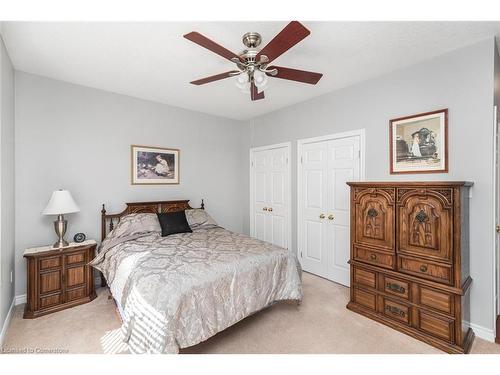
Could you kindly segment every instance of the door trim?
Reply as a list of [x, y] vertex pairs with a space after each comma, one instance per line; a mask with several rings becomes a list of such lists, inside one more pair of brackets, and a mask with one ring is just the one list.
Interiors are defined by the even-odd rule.
[[496, 335], [495, 342], [498, 344], [500, 344], [500, 315], [498, 315], [496, 321]]
[[302, 220], [302, 213], [300, 201], [302, 192], [302, 175], [301, 162], [303, 146], [305, 144], [317, 142], [347, 138], [358, 136], [360, 137], [360, 180], [365, 180], [365, 128], [360, 129], [316, 137], [301, 139], [297, 140], [297, 158], [296, 162], [297, 166], [297, 198], [296, 202], [297, 206], [297, 256], [302, 266], [302, 257], [300, 245], [301, 243], [303, 233], [301, 224]]
[[498, 109], [496, 105], [493, 108], [493, 169], [492, 167], [493, 177], [492, 179], [493, 183], [493, 208], [492, 212], [493, 220], [493, 254], [492, 258], [493, 270], [493, 321], [493, 326], [496, 327], [496, 342], [500, 344], [500, 263], [500, 254], [497, 253], [498, 249], [497, 244], [499, 240], [499, 235], [496, 231], [496, 226], [500, 224], [496, 221], [500, 219], [497, 216], [497, 205], [500, 204], [500, 198], [498, 195], [498, 180], [500, 176], [500, 162], [498, 152], [498, 143], [500, 135], [498, 132], [500, 125], [498, 121]]
[[286, 208], [288, 217], [286, 222], [287, 236], [287, 249], [291, 249], [292, 245], [292, 240], [291, 225], [292, 221], [291, 200], [291, 183], [292, 185], [291, 177], [291, 142], [285, 142], [281, 143], [250, 148], [249, 153], [249, 163], [250, 185], [250, 211], [249, 215], [250, 223], [250, 236], [253, 236], [255, 228], [254, 227], [254, 223], [252, 217], [254, 210], [254, 202], [253, 198], [254, 188], [253, 159], [253, 153], [256, 152], [281, 148], [286, 148], [287, 166], [288, 166], [286, 179], [288, 186], [287, 191]]

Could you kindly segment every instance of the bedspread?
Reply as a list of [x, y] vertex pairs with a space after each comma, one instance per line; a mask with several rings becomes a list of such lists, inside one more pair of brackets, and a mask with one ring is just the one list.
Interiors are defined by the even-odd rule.
[[288, 250], [241, 234], [234, 233], [219, 227], [197, 229], [192, 232], [161, 237], [158, 233], [148, 233], [123, 239], [103, 249], [90, 264], [103, 272], [114, 298], [120, 306], [123, 321], [122, 330], [131, 353], [177, 353], [180, 348], [188, 347], [201, 342], [250, 315], [280, 300], [302, 300], [302, 295], [300, 266], [295, 255]]

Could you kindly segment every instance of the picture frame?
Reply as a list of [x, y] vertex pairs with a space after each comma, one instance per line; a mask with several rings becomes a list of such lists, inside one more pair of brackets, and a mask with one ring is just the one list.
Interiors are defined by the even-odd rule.
[[131, 145], [131, 185], [167, 185], [180, 183], [180, 149], [135, 145]]
[[390, 120], [389, 125], [390, 159], [390, 174], [446, 173], [448, 173], [448, 108], [429, 112], [422, 113]]

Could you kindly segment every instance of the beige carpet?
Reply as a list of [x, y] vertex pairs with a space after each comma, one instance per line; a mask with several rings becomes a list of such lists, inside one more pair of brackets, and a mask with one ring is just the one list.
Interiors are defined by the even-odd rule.
[[[191, 348], [183, 349], [181, 353], [438, 353], [442, 352], [430, 346], [350, 311], [345, 308], [348, 299], [349, 289], [304, 272], [304, 299], [302, 305], [278, 304], [242, 321], [203, 343]], [[55, 351], [75, 353], [126, 353], [127, 349], [120, 339], [120, 323], [113, 301], [108, 299], [107, 289], [98, 289], [98, 298], [90, 303], [33, 320], [22, 320], [23, 306], [17, 306], [10, 326], [7, 332], [4, 352], [26, 352]], [[500, 354], [500, 345], [495, 344], [476, 338], [472, 348], [472, 353], [491, 353]]]

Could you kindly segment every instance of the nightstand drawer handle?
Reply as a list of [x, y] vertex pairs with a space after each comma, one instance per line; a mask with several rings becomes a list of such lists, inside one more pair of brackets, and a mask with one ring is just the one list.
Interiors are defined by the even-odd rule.
[[377, 259], [377, 255], [375, 254], [371, 254], [370, 257], [372, 260], [376, 260]]
[[421, 265], [420, 267], [420, 271], [423, 272], [427, 272], [428, 268], [427, 265]]

